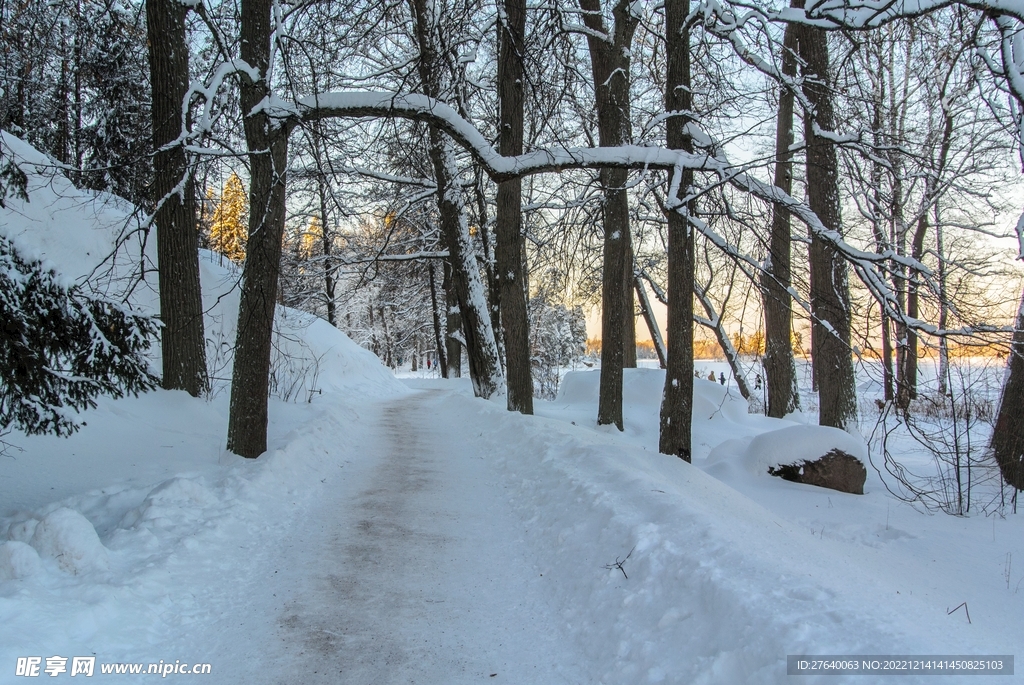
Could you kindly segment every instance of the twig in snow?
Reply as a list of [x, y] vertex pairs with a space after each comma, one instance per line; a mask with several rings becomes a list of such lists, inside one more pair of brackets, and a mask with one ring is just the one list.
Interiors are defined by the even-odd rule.
[[616, 568], [623, 573], [624, 578], [629, 579], [624, 569], [624, 563], [628, 560], [635, 549], [635, 545], [630, 551], [625, 558], [620, 561], [617, 556], [615, 562], [611, 564], [603, 566], [606, 569], [611, 570]]
[[972, 622], [969, 615], [969, 612], [966, 601], [965, 601], [953, 609], [947, 611], [947, 615], [950, 615], [955, 612], [960, 608], [963, 607], [965, 611], [966, 616], [970, 625]]

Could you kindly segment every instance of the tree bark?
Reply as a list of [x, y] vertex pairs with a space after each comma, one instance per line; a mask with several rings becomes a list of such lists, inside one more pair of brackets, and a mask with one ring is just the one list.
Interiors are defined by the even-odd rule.
[[[894, 387], [893, 350], [891, 335], [892, 323], [884, 304], [879, 304], [882, 352], [883, 396], [886, 403], [895, 399]], [[883, 166], [880, 159], [872, 160], [871, 181], [873, 189], [872, 228], [875, 243], [876, 253], [881, 254], [889, 249], [889, 242], [881, 219]], [[883, 77], [883, 62], [882, 49], [879, 44], [872, 43], [874, 54], [878, 61], [878, 69], [872, 80], [873, 84], [872, 121], [873, 141], [877, 149], [882, 147], [882, 104], [885, 98], [885, 81]], [[879, 263], [876, 268], [877, 275], [884, 283], [888, 278], [887, 268], [883, 263]]]
[[[907, 341], [906, 350], [904, 387], [907, 396], [905, 409], [909, 407], [909, 401], [917, 398], [918, 358], [918, 337], [914, 329], [907, 327], [906, 336]], [[911, 244], [911, 255], [914, 260], [921, 261], [924, 251], [924, 242], [929, 225], [930, 208], [925, 204], [917, 225]], [[919, 315], [919, 302], [917, 273], [911, 270], [907, 285], [907, 305], [906, 314], [909, 319], [917, 319]], [[930, 180], [926, 184], [926, 203], [930, 202], [931, 193], [929, 188], [931, 184]]]
[[445, 339], [446, 355], [446, 378], [462, 378], [462, 353], [463, 347], [462, 320], [452, 274], [454, 270], [447, 259], [444, 263], [443, 282], [443, 288], [445, 292], [446, 314], [446, 335]]
[[180, 144], [164, 149], [182, 134], [182, 105], [189, 83], [189, 57], [185, 23], [187, 8], [175, 0], [147, 0], [146, 4], [152, 96], [152, 112], [154, 159], [153, 201], [158, 207], [154, 219], [156, 227], [159, 268], [159, 286], [163, 383], [163, 388], [183, 390], [196, 397], [208, 388], [202, 300], [198, 255], [198, 237], [194, 191], [184, 147]]
[[483, 262], [485, 277], [488, 310], [499, 353], [499, 358], [503, 356], [503, 342], [501, 334], [500, 301], [500, 294], [494, 271], [496, 258], [492, 250], [488, 224], [488, 218], [486, 197], [484, 191], [484, 172], [478, 165], [475, 170], [475, 177], [474, 190], [476, 197], [479, 231], [483, 253]]
[[[625, 294], [628, 275], [629, 299], [632, 304], [632, 275], [626, 264], [629, 242], [628, 196], [625, 187], [629, 172], [623, 169], [603, 168], [600, 172], [600, 182], [604, 193], [603, 218], [604, 229], [602, 299], [602, 343], [598, 419], [598, 425], [614, 425], [622, 431], [622, 385], [624, 357]], [[604, 24], [600, 0], [579, 0], [585, 25], [595, 34], [587, 37], [592, 66], [600, 145], [615, 147], [631, 141], [629, 98], [630, 46], [638, 22], [631, 12], [631, 2], [619, 0], [613, 8], [614, 24], [610, 31]], [[611, 40], [603, 40], [600, 35], [607, 35]]]
[[634, 298], [635, 270], [635, 257], [632, 245], [631, 235], [628, 230], [625, 235], [627, 240], [625, 259], [625, 276], [623, 282], [624, 289], [623, 298], [623, 368], [637, 368], [636, 329], [636, 310]]
[[1024, 490], [1024, 292], [1022, 294], [1013, 334], [1006, 378], [992, 435], [991, 446], [995, 458], [1005, 482], [1018, 490]]
[[640, 275], [636, 275], [634, 279], [634, 285], [641, 312], [649, 331], [659, 362], [659, 367], [663, 369], [667, 368], [667, 353], [664, 342]]
[[335, 297], [336, 291], [336, 281], [334, 273], [334, 262], [332, 258], [333, 248], [333, 233], [330, 229], [328, 221], [326, 191], [326, 179], [321, 176], [318, 185], [320, 208], [320, 218], [322, 234], [322, 246], [324, 265], [324, 291], [327, 320], [332, 326], [337, 326]]
[[[945, 330], [947, 323], [949, 307], [947, 301], [947, 271], [944, 247], [944, 237], [942, 223], [938, 205], [935, 208], [937, 268], [939, 307], [938, 326], [940, 330]], [[947, 338], [943, 335], [939, 340], [938, 390], [940, 395], [945, 396], [948, 391], [948, 382], [949, 362]]]
[[[533, 414], [533, 395], [525, 282], [525, 270], [523, 262], [521, 178], [499, 183], [497, 193], [496, 238], [496, 279], [500, 289], [499, 299], [506, 358], [507, 406], [509, 410]], [[504, 0], [504, 13], [499, 28], [498, 82], [499, 124], [499, 153], [504, 156], [522, 155], [524, 130], [523, 59], [525, 36], [526, 0]]]
[[[668, 266], [667, 359], [666, 378], [660, 415], [659, 451], [690, 462], [692, 458], [693, 360], [693, 294], [695, 261], [694, 234], [686, 218], [693, 208], [692, 202], [668, 214]], [[666, 121], [668, 148], [692, 151], [692, 141], [687, 128], [692, 110], [690, 34], [685, 22], [690, 10], [689, 0], [665, 0], [667, 66], [665, 103], [667, 112], [680, 112]], [[678, 194], [668, 203], [673, 206], [688, 193], [694, 179], [692, 170], [685, 170], [679, 183]]]
[[[810, 252], [812, 329], [814, 333], [812, 344], [819, 389], [819, 424], [845, 429], [854, 429], [857, 411], [855, 382], [850, 343], [851, 311], [846, 263], [833, 247], [812, 235]], [[842, 233], [838, 183], [838, 161], [834, 143], [827, 138], [816, 134], [814, 128], [815, 123], [823, 130], [833, 131], [835, 122], [829, 76], [828, 36], [823, 29], [801, 25], [798, 39], [800, 55], [805, 64], [804, 93], [814, 110], [805, 114], [806, 165], [807, 189], [809, 206], [827, 228]]]
[[437, 366], [440, 368], [441, 376], [448, 379], [448, 367], [446, 350], [443, 337], [438, 306], [437, 290], [435, 276], [435, 268], [432, 260], [428, 264], [428, 272], [431, 300], [433, 326], [435, 341]]
[[250, 203], [249, 234], [242, 280], [230, 406], [227, 449], [244, 457], [255, 458], [266, 451], [270, 362], [274, 315], [277, 300], [286, 204], [287, 130], [273, 127], [265, 112], [251, 112], [270, 92], [266, 79], [269, 68], [271, 32], [271, 0], [243, 0], [241, 8], [241, 58], [262, 76], [258, 81], [242, 80], [240, 91], [241, 110], [247, 114], [243, 120], [250, 167]]
[[[765, 321], [765, 351], [764, 364], [767, 386], [768, 416], [781, 418], [799, 409], [799, 396], [792, 345], [792, 298], [789, 291], [791, 284], [791, 219], [789, 211], [779, 205], [773, 205], [772, 227], [769, 248], [769, 262], [762, 278], [763, 305]], [[776, 134], [776, 163], [773, 183], [787, 194], [792, 195], [792, 155], [794, 116], [794, 94], [788, 87], [781, 87]], [[784, 75], [794, 77], [797, 70], [797, 29], [790, 24], [785, 30], [781, 68]]]
[[[933, 205], [937, 206], [939, 192], [938, 187], [940, 178], [945, 168], [952, 140], [954, 120], [948, 108], [943, 114], [943, 129], [936, 168], [926, 181], [924, 198], [917, 228], [912, 241], [912, 258], [920, 262], [924, 254], [924, 244], [929, 223], [929, 216]], [[906, 384], [910, 399], [917, 398], [919, 352], [918, 347], [919, 337], [913, 329], [907, 329], [907, 340]], [[917, 319], [919, 315], [919, 274], [912, 270], [908, 285], [907, 316], [912, 319]], [[939, 314], [942, 319], [941, 327], [945, 325], [944, 310], [945, 306], [942, 302], [943, 312]], [[942, 293], [943, 300], [946, 293]]]

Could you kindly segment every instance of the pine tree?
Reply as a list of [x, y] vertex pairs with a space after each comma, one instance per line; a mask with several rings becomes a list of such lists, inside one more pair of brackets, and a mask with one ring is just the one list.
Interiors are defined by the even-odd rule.
[[117, 303], [87, 295], [80, 286], [64, 286], [57, 274], [38, 261], [24, 258], [7, 238], [0, 236], [0, 321], [4, 322], [0, 330], [0, 434], [13, 427], [30, 434], [69, 435], [79, 428], [73, 412], [96, 406], [94, 399], [100, 393], [120, 397], [153, 389], [157, 379], [150, 374], [145, 355], [157, 333], [157, 325], [153, 319], [132, 312]]
[[241, 180], [236, 173], [232, 173], [224, 184], [220, 200], [216, 206], [210, 231], [210, 245], [213, 250], [226, 256], [238, 264], [244, 261], [246, 254], [248, 214], [247, 196]]
[[308, 226], [302, 234], [301, 239], [301, 256], [307, 260], [319, 255], [323, 247], [323, 227], [318, 217], [314, 214], [310, 219]]
[[87, 17], [93, 36], [87, 49], [83, 51], [81, 68], [89, 97], [83, 105], [83, 128], [81, 132], [82, 184], [95, 190], [106, 190], [125, 198], [138, 205], [145, 204], [150, 176], [148, 150], [151, 132], [150, 96], [145, 43], [145, 28], [139, 26], [141, 14], [114, 0], [103, 0], [92, 7], [93, 16]]

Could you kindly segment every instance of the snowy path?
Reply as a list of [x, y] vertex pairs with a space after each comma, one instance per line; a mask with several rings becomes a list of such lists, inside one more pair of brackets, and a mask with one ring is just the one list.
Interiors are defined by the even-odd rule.
[[[314, 402], [276, 407], [270, 453], [252, 462], [219, 451], [222, 416], [180, 411], [150, 438], [150, 450], [188, 432], [191, 441], [179, 450], [210, 461], [206, 474], [187, 473], [156, 484], [86, 492], [62, 502], [90, 516], [112, 559], [110, 571], [70, 575], [54, 567], [0, 587], [0, 665], [24, 654], [96, 654], [99, 662], [212, 663], [215, 682], [261, 685], [415, 683], [564, 683], [725, 685], [787, 683], [786, 654], [1012, 654], [1020, 650], [1012, 589], [1002, 593], [1006, 619], [962, 585], [963, 572], [944, 583], [919, 580], [938, 554], [913, 558], [912, 536], [898, 529], [864, 543], [831, 538], [770, 511], [697, 468], [626, 442], [618, 435], [543, 417], [524, 417], [451, 390], [408, 393], [400, 390], [386, 400], [370, 400], [360, 393], [326, 392]], [[806, 509], [856, 512], [857, 497], [765, 482], [790, 498], [804, 497]], [[112, 410], [96, 418], [139, 423], [168, 400], [121, 416]], [[887, 510], [847, 519], [861, 526], [888, 532]], [[103, 422], [91, 420], [78, 445], [106, 436]], [[974, 621], [970, 624], [947, 610], [968, 599]], [[861, 682], [852, 677], [804, 678], [811, 685]], [[925, 683], [934, 678], [903, 676], [871, 682]], [[97, 674], [97, 682], [125, 682], [123, 676]], [[212, 682], [208, 676], [180, 676], [181, 682]], [[102, 463], [108, 452], [96, 450], [90, 463]], [[629, 557], [621, 573], [613, 562]]]
[[583, 682], [575, 658], [566, 650], [571, 641], [561, 634], [541, 575], [530, 562], [531, 552], [509, 523], [516, 517], [507, 510], [498, 479], [468, 426], [438, 425], [430, 408], [432, 392], [389, 402], [355, 451], [361, 464], [354, 464], [342, 486], [307, 515], [306, 532], [295, 537], [285, 571], [276, 575], [281, 601], [275, 645], [265, 645], [260, 681], [279, 683], [467, 683], [471, 682], [554, 683]]

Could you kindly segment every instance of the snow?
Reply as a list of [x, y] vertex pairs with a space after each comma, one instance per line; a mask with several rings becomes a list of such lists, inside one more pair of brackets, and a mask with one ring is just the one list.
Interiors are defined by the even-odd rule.
[[[95, 656], [97, 682], [124, 680], [100, 670], [105, 663], [210, 663], [213, 673], [185, 681], [343, 683], [786, 683], [787, 654], [1013, 654], [1022, 651], [1022, 525], [1017, 515], [956, 517], [923, 514], [889, 495], [879, 473], [870, 467], [863, 497], [797, 484], [765, 475], [766, 464], [816, 457], [834, 447], [870, 459], [863, 440], [844, 432], [808, 425], [805, 414], [779, 420], [751, 414], [733, 386], [694, 378], [694, 464], [657, 453], [657, 430], [664, 372], [654, 369], [627, 370], [624, 377], [625, 432], [595, 425], [598, 372], [569, 372], [553, 402], [537, 401], [537, 416], [526, 417], [474, 397], [468, 380], [397, 379], [372, 356], [325, 323], [279, 308], [281, 394], [270, 402], [269, 451], [254, 461], [224, 451], [228, 393], [224, 391], [237, 310], [236, 271], [206, 254], [201, 269], [216, 390], [206, 399], [162, 390], [123, 400], [101, 399], [72, 438], [9, 434], [0, 466], [0, 681], [7, 681], [19, 656]], [[74, 278], [90, 272], [129, 218], [115, 198], [96, 198], [33, 172], [28, 205], [10, 199], [0, 229]], [[135, 306], [152, 311], [156, 295], [150, 282], [136, 289]], [[863, 682], [854, 676], [804, 677], [807, 683]], [[118, 261], [108, 285], [121, 284], [119, 269], [143, 253]], [[700, 363], [701, 376], [726, 370], [724, 363]], [[904, 676], [870, 682], [935, 682], [931, 678]]]
[[797, 425], [761, 433], [751, 438], [727, 440], [716, 447], [708, 456], [706, 470], [722, 480], [728, 480], [727, 472], [733, 469], [741, 470], [757, 477], [768, 477], [768, 468], [785, 464], [795, 464], [819, 459], [834, 449], [838, 449], [857, 458], [865, 465], [869, 464], [867, 444], [842, 430], [825, 426]]
[[49, 513], [34, 525], [30, 544], [42, 558], [49, 558], [56, 562], [60, 570], [75, 575], [92, 571], [103, 571], [109, 569], [109, 563], [107, 551], [100, 541], [95, 529], [89, 520], [73, 509], [62, 507]]
[[31, 545], [15, 540], [9, 540], [0, 544], [0, 580], [14, 580], [26, 578], [42, 571], [42, 563], [38, 553]]

